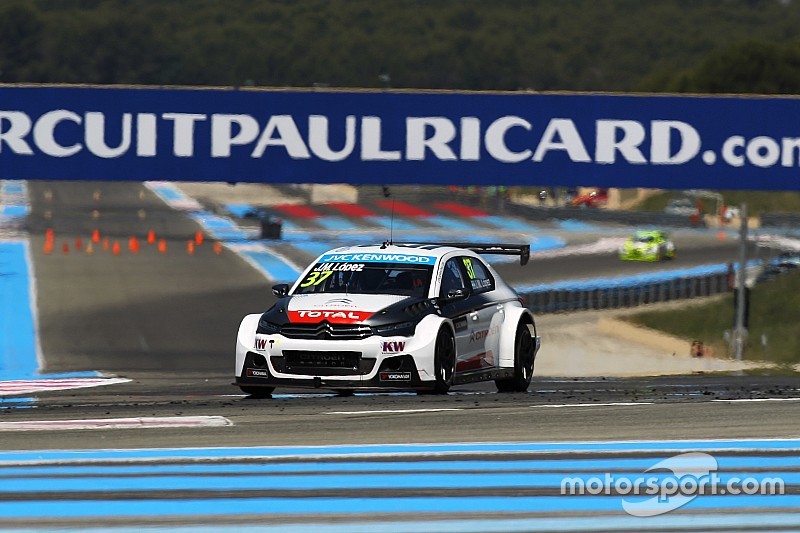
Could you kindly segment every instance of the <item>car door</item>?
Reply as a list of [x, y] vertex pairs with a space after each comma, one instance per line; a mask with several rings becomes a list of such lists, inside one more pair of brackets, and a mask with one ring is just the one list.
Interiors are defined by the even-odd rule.
[[495, 281], [489, 270], [480, 258], [473, 257], [461, 257], [467, 277], [471, 292], [470, 299], [473, 309], [471, 313], [478, 316], [471, 321], [475, 328], [470, 337], [470, 350], [473, 354], [473, 364], [478, 368], [487, 368], [497, 366], [499, 358], [498, 350], [500, 326], [504, 319], [504, 308], [503, 304], [495, 302], [491, 295], [495, 288]]
[[463, 370], [464, 363], [477, 353], [474, 343], [470, 341], [478, 326], [479, 315], [473, 308], [473, 304], [471, 300], [471, 292], [461, 256], [455, 256], [446, 261], [442, 270], [439, 294], [440, 298], [446, 298], [451, 291], [461, 290], [464, 296], [458, 298], [447, 300], [442, 309], [443, 313], [452, 320], [454, 325], [457, 354], [457, 370]]

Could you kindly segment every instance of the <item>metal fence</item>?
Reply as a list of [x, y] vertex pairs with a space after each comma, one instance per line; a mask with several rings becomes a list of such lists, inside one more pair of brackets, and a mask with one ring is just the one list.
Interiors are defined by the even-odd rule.
[[588, 290], [558, 290], [534, 291], [522, 295], [528, 308], [537, 314], [590, 310], [628, 308], [653, 303], [709, 296], [729, 291], [728, 273], [682, 278], [640, 285], [600, 288]]
[[800, 213], [781, 213], [778, 212], [774, 213], [761, 213], [760, 220], [761, 227], [793, 227], [795, 228], [800, 227]]

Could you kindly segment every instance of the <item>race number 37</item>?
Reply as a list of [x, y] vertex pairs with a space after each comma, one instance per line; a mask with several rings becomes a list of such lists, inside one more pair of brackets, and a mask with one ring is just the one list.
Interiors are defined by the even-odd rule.
[[333, 273], [332, 271], [324, 271], [322, 272], [311, 272], [307, 278], [300, 285], [300, 287], [306, 287], [319, 285]]

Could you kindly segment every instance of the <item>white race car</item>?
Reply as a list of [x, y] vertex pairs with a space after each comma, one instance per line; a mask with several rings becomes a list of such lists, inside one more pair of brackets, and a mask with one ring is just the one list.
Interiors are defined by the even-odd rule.
[[293, 285], [283, 284], [272, 287], [279, 300], [264, 313], [247, 315], [240, 324], [236, 346], [235, 383], [245, 393], [258, 397], [268, 397], [276, 386], [327, 388], [346, 394], [358, 389], [399, 389], [446, 393], [452, 385], [493, 379], [500, 391], [527, 391], [540, 342], [533, 316], [518, 296], [478, 254], [518, 255], [523, 266], [529, 259], [529, 245], [492, 244], [386, 244], [348, 247], [328, 251], [313, 262]]

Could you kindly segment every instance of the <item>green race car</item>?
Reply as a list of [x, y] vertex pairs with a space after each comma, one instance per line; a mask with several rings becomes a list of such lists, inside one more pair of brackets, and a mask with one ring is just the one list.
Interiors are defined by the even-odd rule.
[[663, 259], [673, 259], [676, 254], [675, 244], [670, 240], [665, 232], [658, 230], [651, 230], [649, 231], [638, 231], [632, 236], [628, 238], [619, 251], [619, 257], [623, 260], [654, 261], [659, 261]]

